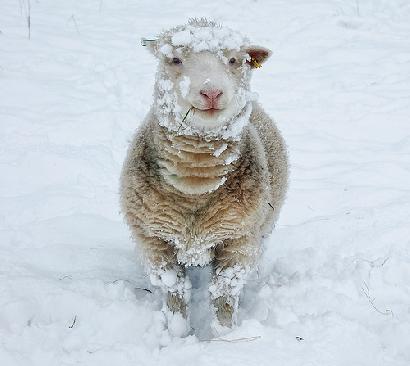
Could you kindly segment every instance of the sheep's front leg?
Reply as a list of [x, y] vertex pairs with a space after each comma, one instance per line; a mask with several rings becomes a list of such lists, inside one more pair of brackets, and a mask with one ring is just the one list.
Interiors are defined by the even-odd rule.
[[161, 288], [166, 296], [163, 309], [167, 319], [169, 332], [175, 336], [183, 336], [187, 334], [190, 328], [189, 324], [188, 303], [190, 299], [191, 284], [188, 277], [185, 274], [185, 268], [177, 263], [177, 260], [174, 252], [174, 248], [168, 243], [157, 238], [147, 238], [144, 241], [144, 249], [150, 265], [150, 279], [152, 284]]
[[190, 329], [189, 321], [188, 304], [190, 297], [191, 284], [188, 277], [185, 274], [185, 268], [173, 263], [163, 267], [154, 267], [151, 269], [150, 278], [153, 285], [159, 286], [166, 295], [166, 299], [163, 310], [166, 316], [170, 334], [181, 337], [187, 335]]
[[236, 313], [238, 306], [239, 296], [248, 275], [259, 254], [259, 248], [256, 241], [248, 237], [241, 237], [241, 238], [227, 240], [216, 249], [214, 263], [214, 272], [210, 287], [210, 296], [214, 311], [214, 320], [212, 326], [216, 335], [221, 334], [227, 328], [231, 328], [234, 324], [236, 320]]

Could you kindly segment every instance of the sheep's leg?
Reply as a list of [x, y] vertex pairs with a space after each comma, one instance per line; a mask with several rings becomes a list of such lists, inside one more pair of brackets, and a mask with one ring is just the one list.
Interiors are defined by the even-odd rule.
[[166, 295], [166, 299], [163, 310], [167, 319], [168, 327], [170, 334], [181, 337], [187, 335], [190, 329], [189, 321], [188, 304], [190, 298], [191, 284], [185, 273], [185, 268], [174, 263], [166, 265], [166, 267], [152, 268], [150, 276], [151, 282], [155, 285], [160, 286]]
[[168, 291], [167, 294], [167, 300], [166, 304], [169, 311], [170, 311], [174, 314], [176, 313], [180, 313], [185, 320], [187, 317], [187, 304], [185, 300], [184, 294], [177, 293]]
[[185, 268], [177, 263], [177, 260], [172, 246], [166, 242], [159, 239], [150, 237], [143, 240], [143, 248], [148, 260], [150, 264], [150, 279], [152, 284], [161, 288], [166, 296], [166, 300], [163, 309], [168, 321], [168, 328], [171, 334], [178, 336], [183, 336], [187, 334], [189, 330], [189, 323], [188, 304], [190, 297], [191, 284], [188, 277], [185, 274]]
[[214, 264], [214, 273], [209, 290], [214, 312], [214, 320], [212, 326], [215, 333], [220, 334], [227, 328], [231, 328], [234, 324], [236, 320], [236, 313], [238, 306], [239, 296], [251, 267], [259, 255], [259, 250], [255, 240], [245, 237], [240, 237], [242, 238], [226, 240], [221, 246], [216, 249]]

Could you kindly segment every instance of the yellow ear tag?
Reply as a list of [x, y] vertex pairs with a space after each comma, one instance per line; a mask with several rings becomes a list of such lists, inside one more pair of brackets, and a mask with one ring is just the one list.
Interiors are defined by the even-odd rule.
[[251, 58], [251, 63], [253, 67], [257, 68], [261, 68], [262, 66], [263, 65], [259, 63], [255, 58]]

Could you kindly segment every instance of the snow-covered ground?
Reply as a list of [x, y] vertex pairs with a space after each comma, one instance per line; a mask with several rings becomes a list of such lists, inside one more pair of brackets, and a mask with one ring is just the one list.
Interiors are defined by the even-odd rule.
[[[26, 25], [28, 0], [0, 0], [0, 366], [28, 365], [226, 365], [331, 366], [336, 365], [409, 366], [410, 357], [410, 4], [408, 0], [225, 1], [31, 0], [31, 40]], [[275, 53], [262, 69], [254, 71], [253, 88], [265, 108], [277, 121], [288, 144], [292, 166], [290, 190], [278, 227], [265, 244], [267, 248], [257, 277], [249, 281], [242, 300], [239, 326], [222, 339], [210, 339], [206, 293], [197, 288], [193, 303], [195, 335], [172, 339], [164, 328], [160, 294], [150, 286], [135, 257], [133, 245], [118, 210], [118, 180], [128, 141], [150, 106], [156, 61], [139, 43], [139, 37], [156, 35], [163, 28], [185, 22], [190, 16], [207, 16], [246, 33], [257, 43], [272, 49]], [[193, 272], [198, 287], [207, 275]]]

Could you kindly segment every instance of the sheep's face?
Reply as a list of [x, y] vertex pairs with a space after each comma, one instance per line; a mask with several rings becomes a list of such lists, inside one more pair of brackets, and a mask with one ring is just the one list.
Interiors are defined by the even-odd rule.
[[227, 29], [216, 27], [197, 27], [192, 26], [171, 34], [150, 45], [150, 49], [160, 61], [156, 84], [156, 109], [160, 119], [160, 123], [174, 130], [193, 132], [201, 132], [218, 131], [225, 128], [237, 116], [241, 114], [250, 99], [249, 84], [252, 68], [258, 67], [269, 55], [270, 51], [261, 47], [247, 46], [242, 43], [243, 39], [237, 35], [235, 48], [226, 47], [226, 41], [232, 46], [232, 33], [227, 33]]
[[247, 100], [246, 92], [249, 88], [249, 67], [246, 63], [246, 52], [228, 51], [222, 60], [218, 56], [207, 51], [197, 53], [192, 52], [185, 56], [176, 56], [164, 59], [164, 70], [168, 78], [173, 82], [177, 105], [182, 113], [191, 113], [191, 124], [206, 128], [213, 128], [240, 113]]

